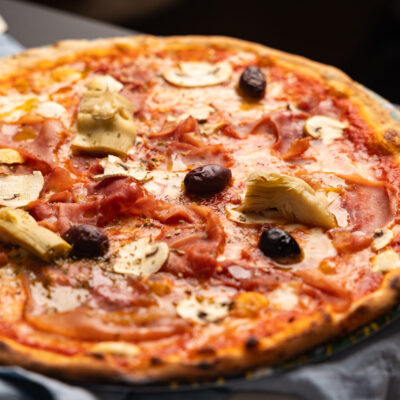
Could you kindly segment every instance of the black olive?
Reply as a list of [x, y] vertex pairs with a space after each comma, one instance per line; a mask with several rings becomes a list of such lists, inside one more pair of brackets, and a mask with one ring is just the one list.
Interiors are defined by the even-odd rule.
[[221, 191], [228, 185], [232, 177], [231, 169], [215, 164], [210, 164], [196, 168], [187, 173], [184, 179], [185, 188], [188, 193], [198, 195], [212, 195]]
[[283, 230], [275, 228], [271, 228], [263, 231], [260, 237], [258, 247], [267, 256], [282, 264], [289, 264], [299, 262], [303, 256], [302, 252], [296, 240], [287, 232]]
[[239, 88], [245, 96], [247, 96], [253, 99], [260, 99], [265, 96], [266, 84], [266, 80], [264, 75], [262, 71], [258, 67], [254, 66], [251, 66], [246, 68], [240, 77], [239, 84]]
[[102, 256], [107, 252], [109, 246], [109, 242], [107, 237], [103, 230], [95, 226], [84, 224], [82, 225], [77, 225], [72, 227], [62, 235], [63, 239], [72, 245], [72, 250], [71, 255], [81, 258], [90, 258]]

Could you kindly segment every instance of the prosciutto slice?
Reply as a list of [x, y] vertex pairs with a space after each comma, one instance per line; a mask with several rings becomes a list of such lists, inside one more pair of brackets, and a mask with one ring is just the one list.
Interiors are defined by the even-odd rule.
[[23, 154], [34, 159], [44, 162], [50, 165], [54, 164], [55, 160], [54, 150], [61, 143], [63, 127], [60, 121], [48, 119], [43, 122], [33, 124], [21, 125], [13, 125], [5, 124], [1, 126], [0, 137], [0, 147], [9, 147], [18, 150], [22, 150]]

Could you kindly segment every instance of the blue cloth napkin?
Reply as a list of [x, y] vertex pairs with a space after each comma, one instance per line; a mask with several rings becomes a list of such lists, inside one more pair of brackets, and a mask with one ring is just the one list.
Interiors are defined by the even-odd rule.
[[18, 53], [24, 49], [22, 45], [9, 35], [5, 33], [5, 34], [0, 35], [0, 57], [11, 55]]

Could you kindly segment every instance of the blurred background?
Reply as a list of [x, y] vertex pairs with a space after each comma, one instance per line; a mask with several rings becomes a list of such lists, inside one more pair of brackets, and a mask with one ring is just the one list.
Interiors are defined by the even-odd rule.
[[157, 35], [185, 34], [226, 35], [257, 42], [289, 52], [299, 54], [318, 61], [334, 65], [345, 71], [356, 80], [379, 93], [393, 102], [400, 103], [400, 0], [335, 0], [331, 1], [315, 0], [292, 1], [287, 0], [119, 0], [31, 0], [30, 3], [38, 3], [122, 26], [126, 28]]

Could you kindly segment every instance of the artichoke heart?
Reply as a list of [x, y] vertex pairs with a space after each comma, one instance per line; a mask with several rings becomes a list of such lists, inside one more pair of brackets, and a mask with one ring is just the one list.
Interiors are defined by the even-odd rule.
[[109, 86], [100, 84], [97, 79], [94, 84], [92, 81], [87, 90], [83, 95], [81, 100], [77, 123], [78, 133], [72, 141], [72, 148], [77, 151], [93, 154], [113, 154], [125, 156], [134, 143], [136, 138], [136, 131], [133, 120], [133, 104], [114, 90], [110, 90]]
[[33, 174], [25, 175], [12, 175], [0, 176], [0, 206], [15, 207], [22, 207], [37, 199], [44, 185], [44, 179], [40, 171], [34, 171]]
[[245, 197], [242, 203], [236, 210], [246, 213], [259, 213], [273, 217], [281, 217], [287, 220], [308, 225], [318, 226], [324, 228], [329, 229], [337, 226], [336, 218], [328, 209], [326, 203], [321, 199], [317, 197], [315, 191], [304, 181], [298, 178], [278, 173], [252, 173], [249, 177]]
[[113, 270], [118, 273], [125, 274], [129, 274], [146, 277], [158, 271], [167, 260], [169, 253], [169, 248], [166, 242], [154, 242], [150, 243], [149, 237], [145, 237], [125, 245], [120, 248], [117, 257], [117, 259], [113, 266]]
[[39, 225], [33, 217], [27, 212], [21, 209], [16, 209], [5, 207], [0, 209], [0, 239], [8, 243], [17, 244], [36, 255], [42, 259], [48, 262], [57, 257], [65, 256], [71, 251], [71, 246], [57, 234]]

